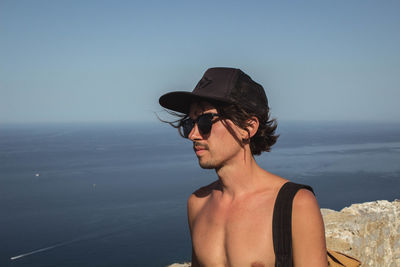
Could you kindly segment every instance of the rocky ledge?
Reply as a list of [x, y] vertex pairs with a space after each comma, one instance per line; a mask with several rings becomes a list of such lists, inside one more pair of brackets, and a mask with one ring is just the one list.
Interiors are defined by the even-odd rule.
[[[327, 209], [320, 209], [324, 219], [327, 245], [328, 248], [345, 253], [358, 259], [362, 262], [362, 267], [372, 266], [389, 267], [393, 267], [400, 266], [400, 200], [396, 200], [392, 202], [384, 200], [369, 202], [358, 204], [354, 204], [339, 211]], [[190, 263], [179, 264], [175, 263], [167, 267], [190, 267]]]
[[392, 202], [384, 200], [370, 202], [359, 204], [355, 204], [345, 208], [338, 212], [333, 210], [325, 209], [321, 209], [322, 214], [324, 219], [327, 245], [331, 249], [345, 253], [359, 259], [362, 263], [362, 266], [387, 266], [389, 267], [400, 266], [400, 200], [396, 200]]

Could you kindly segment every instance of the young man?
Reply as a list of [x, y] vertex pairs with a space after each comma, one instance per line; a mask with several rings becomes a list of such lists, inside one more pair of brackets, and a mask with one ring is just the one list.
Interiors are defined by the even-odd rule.
[[[246, 266], [259, 267], [276, 266], [273, 239], [273, 214], [275, 201], [279, 191], [288, 180], [262, 169], [253, 157], [271, 149], [269, 148], [278, 140], [275, 134], [276, 124], [275, 120], [270, 120], [268, 102], [263, 87], [239, 69], [227, 68], [212, 68], [207, 70], [202, 78], [192, 92], [173, 92], [163, 95], [159, 101], [163, 107], [182, 114], [181, 119], [171, 124], [180, 130], [181, 135], [191, 141], [200, 166], [207, 169], [215, 169], [218, 179], [214, 182], [195, 191], [188, 199], [188, 220], [192, 241], [192, 267], [207, 266], [213, 267], [224, 266]], [[294, 197], [292, 213], [292, 253], [294, 266], [320, 267], [327, 266], [324, 226], [318, 204], [312, 192], [301, 188]]]

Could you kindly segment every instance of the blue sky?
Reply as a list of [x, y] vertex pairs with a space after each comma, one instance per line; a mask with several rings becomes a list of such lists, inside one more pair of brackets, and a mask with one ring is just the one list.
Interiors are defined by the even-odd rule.
[[17, 122], [62, 122], [157, 121], [155, 114], [163, 110], [158, 104], [158, 97], [165, 92], [176, 90], [192, 90], [207, 68], [218, 66], [239, 67], [264, 86], [270, 103], [272, 115], [280, 120], [367, 121], [383, 121], [400, 122], [400, 15], [400, 1], [394, 1], [176, 1], [25, 1], [3, 1], [0, 6], [0, 123]]

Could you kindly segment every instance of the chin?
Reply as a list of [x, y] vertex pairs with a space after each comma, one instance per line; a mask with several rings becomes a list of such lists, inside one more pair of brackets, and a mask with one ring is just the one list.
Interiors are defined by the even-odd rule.
[[216, 164], [212, 162], [202, 161], [199, 159], [199, 164], [201, 168], [206, 169], [214, 169], [218, 167], [217, 164]]

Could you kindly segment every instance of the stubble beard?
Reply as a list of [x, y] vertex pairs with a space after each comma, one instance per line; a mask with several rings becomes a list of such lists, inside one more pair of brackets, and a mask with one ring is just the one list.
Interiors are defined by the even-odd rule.
[[199, 157], [198, 161], [199, 159], [199, 164], [201, 168], [206, 169], [213, 169], [217, 168], [217, 164], [216, 164], [210, 160], [208, 161], [202, 161]]
[[203, 157], [198, 157], [198, 161], [201, 168], [206, 169], [217, 169], [221, 167], [222, 163], [214, 158], [208, 153], [207, 154], [202, 156]]
[[210, 153], [209, 147], [207, 144], [203, 144], [199, 142], [194, 142], [193, 146], [194, 150], [196, 146], [198, 146], [205, 149], [208, 152], [204, 155], [200, 156], [198, 156], [198, 161], [201, 168], [206, 169], [213, 169], [217, 168], [217, 164], [218, 165], [212, 158], [209, 157], [212, 156], [208, 153]]
[[[198, 161], [201, 168], [206, 169], [215, 169], [217, 170], [224, 166], [229, 160], [233, 158], [235, 154], [230, 155], [226, 155], [226, 158], [217, 158], [213, 157], [210, 153], [205, 153], [207, 154], [200, 156], [202, 157], [198, 157]], [[208, 149], [207, 152], [210, 152]]]

